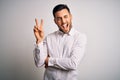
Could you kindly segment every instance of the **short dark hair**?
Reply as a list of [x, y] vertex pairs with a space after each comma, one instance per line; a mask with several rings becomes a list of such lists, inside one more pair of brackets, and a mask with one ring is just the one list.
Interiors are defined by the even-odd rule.
[[58, 10], [59, 11], [63, 9], [67, 9], [70, 14], [70, 10], [66, 4], [60, 4], [56, 5], [53, 9], [53, 15], [55, 18], [55, 14]]

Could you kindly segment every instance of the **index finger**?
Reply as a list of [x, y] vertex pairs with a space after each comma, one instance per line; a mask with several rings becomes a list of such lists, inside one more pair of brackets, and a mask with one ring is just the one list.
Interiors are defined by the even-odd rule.
[[35, 17], [35, 21], [37, 27], [38, 25], [38, 21]]
[[43, 19], [41, 19], [40, 26], [42, 29], [43, 27]]

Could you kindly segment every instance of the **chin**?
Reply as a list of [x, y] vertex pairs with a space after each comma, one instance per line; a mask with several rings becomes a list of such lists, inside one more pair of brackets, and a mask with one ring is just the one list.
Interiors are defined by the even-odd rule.
[[64, 31], [64, 33], [69, 33], [69, 31]]

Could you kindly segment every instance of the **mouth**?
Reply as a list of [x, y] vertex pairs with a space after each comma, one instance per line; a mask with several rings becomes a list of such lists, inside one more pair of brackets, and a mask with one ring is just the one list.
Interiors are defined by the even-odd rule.
[[69, 31], [69, 25], [66, 23], [62, 25], [62, 31], [66, 33], [70, 32]]
[[68, 28], [68, 24], [67, 23], [62, 25], [63, 29], [67, 30]]

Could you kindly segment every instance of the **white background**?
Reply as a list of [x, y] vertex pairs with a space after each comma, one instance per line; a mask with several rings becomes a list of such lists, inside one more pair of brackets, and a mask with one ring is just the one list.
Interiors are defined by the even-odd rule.
[[120, 26], [120, 1], [118, 0], [0, 0], [0, 80], [42, 80], [44, 72], [44, 67], [40, 68], [36, 68], [34, 64], [33, 57], [33, 51], [34, 47], [35, 39], [33, 32], [33, 27], [35, 24], [34, 19], [37, 18], [40, 20], [41, 18], [44, 19], [44, 27], [45, 35], [46, 35], [58, 29], [53, 20], [52, 10], [54, 6], [60, 3], [64, 3], [68, 5], [70, 7], [72, 15], [73, 15], [73, 24], [74, 26], [77, 30], [86, 34], [88, 39], [86, 49], [85, 55], [78, 68], [78, 74], [79, 72], [78, 80], [120, 80]]

